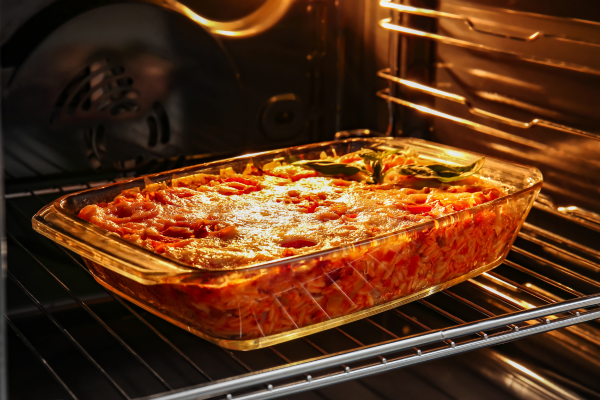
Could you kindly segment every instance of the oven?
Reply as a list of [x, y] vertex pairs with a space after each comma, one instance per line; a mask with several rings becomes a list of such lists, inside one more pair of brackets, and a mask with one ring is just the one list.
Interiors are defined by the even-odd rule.
[[[589, 1], [481, 0], [88, 0], [5, 0], [1, 14], [3, 204], [1, 210], [3, 278], [0, 288], [0, 399], [338, 399], [451, 399], [458, 398], [581, 399], [600, 398], [600, 203], [600, 117], [596, 109], [600, 99], [600, 7]], [[33, 232], [31, 218], [41, 207], [64, 194], [132, 177], [240, 154], [349, 137], [373, 136], [417, 137], [540, 168], [545, 184], [506, 261], [496, 269], [429, 297], [333, 329], [263, 349], [244, 352], [222, 349], [166, 322], [97, 285], [78, 256]]]

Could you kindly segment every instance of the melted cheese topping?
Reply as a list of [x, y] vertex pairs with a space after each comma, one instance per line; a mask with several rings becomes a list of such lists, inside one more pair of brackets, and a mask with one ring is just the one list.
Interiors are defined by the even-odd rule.
[[238, 175], [233, 171], [222, 171], [221, 176], [199, 175], [174, 180], [173, 187], [158, 184], [150, 185], [143, 191], [135, 189], [125, 191], [110, 203], [102, 203], [85, 207], [78, 215], [83, 219], [118, 234], [125, 239], [166, 256], [196, 267], [230, 269], [353, 243], [414, 225], [492, 200], [502, 195], [501, 191], [474, 176], [451, 185], [408, 177], [397, 177], [396, 182], [382, 185], [369, 185], [363, 182], [320, 176], [313, 172], [296, 173], [289, 171], [261, 176]]

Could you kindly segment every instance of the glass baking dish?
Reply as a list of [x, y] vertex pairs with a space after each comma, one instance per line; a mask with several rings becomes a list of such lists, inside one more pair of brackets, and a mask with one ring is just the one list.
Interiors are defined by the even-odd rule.
[[34, 230], [81, 255], [93, 276], [103, 286], [145, 309], [204, 339], [229, 349], [251, 350], [290, 340], [363, 318], [427, 296], [494, 268], [504, 260], [542, 185], [542, 176], [538, 169], [489, 158], [477, 176], [502, 188], [506, 195], [483, 204], [353, 244], [234, 269], [222, 270], [193, 267], [140, 247], [78, 217], [78, 212], [87, 205], [111, 201], [125, 189], [145, 187], [148, 181], [169, 183], [173, 179], [200, 173], [215, 174], [228, 167], [241, 172], [250, 160], [256, 165], [263, 165], [279, 157], [301, 157], [317, 160], [323, 151], [340, 155], [366, 148], [378, 150], [395, 148], [417, 152], [419, 161], [466, 165], [478, 159], [480, 155], [416, 139], [361, 138], [315, 144], [243, 156], [124, 181], [63, 196], [38, 212], [32, 219]]

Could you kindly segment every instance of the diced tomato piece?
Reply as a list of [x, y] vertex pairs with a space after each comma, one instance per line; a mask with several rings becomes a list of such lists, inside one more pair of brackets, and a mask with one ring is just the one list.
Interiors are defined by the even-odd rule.
[[499, 189], [493, 188], [483, 192], [484, 197], [490, 201], [498, 198], [503, 194], [498, 190]]
[[319, 203], [315, 200], [309, 197], [304, 199], [306, 200], [307, 204], [301, 204], [298, 206], [305, 208], [306, 211], [304, 212], [309, 213], [314, 213], [316, 209], [319, 205]]
[[432, 205], [405, 205], [404, 208], [408, 211], [414, 214], [419, 214], [428, 212], [432, 210]]
[[397, 155], [393, 156], [389, 158], [384, 167], [384, 171], [386, 171], [396, 166], [404, 165], [405, 161], [404, 157]]
[[165, 250], [165, 244], [157, 241], [152, 240], [151, 243], [157, 253], [163, 253]]
[[392, 251], [387, 251], [385, 255], [381, 258], [381, 261], [388, 262], [390, 262], [394, 257], [397, 253]]
[[260, 190], [259, 189], [259, 188], [254, 186], [250, 186], [243, 190], [244, 195], [245, 194], [246, 194]]
[[409, 261], [408, 268], [407, 273], [408, 271], [408, 276], [414, 276], [418, 269], [418, 263], [419, 259], [420, 259], [418, 255], [414, 255]]
[[287, 242], [281, 244], [281, 247], [290, 248], [296, 248], [311, 247], [316, 245], [316, 243], [308, 240], [300, 239], [299, 239]]
[[191, 197], [195, 195], [195, 193], [190, 191], [179, 191], [175, 193], [176, 196], [180, 198], [184, 198]]

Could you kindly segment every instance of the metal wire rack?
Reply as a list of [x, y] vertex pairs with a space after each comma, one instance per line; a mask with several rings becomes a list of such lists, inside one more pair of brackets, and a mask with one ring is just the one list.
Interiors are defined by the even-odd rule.
[[[513, 133], [497, 128], [498, 123], [521, 130], [530, 130], [537, 127], [568, 134], [570, 138], [578, 137], [595, 141], [600, 140], [600, 134], [576, 128], [535, 116], [527, 121], [511, 118], [475, 107], [468, 97], [422, 84], [402, 76], [396, 76], [392, 68], [386, 68], [377, 72], [377, 76], [388, 81], [388, 87], [375, 92], [378, 97], [387, 101], [389, 105], [397, 105], [424, 113], [517, 145], [522, 145], [529, 149], [578, 164], [585, 164], [592, 168], [600, 167], [600, 163], [595, 159], [590, 158], [584, 159], [575, 151], [535, 140], [512, 129]], [[484, 9], [477, 9], [461, 6], [450, 6], [459, 10], [468, 11], [465, 15], [417, 7], [396, 3], [391, 0], [381, 0], [379, 4], [382, 8], [390, 10], [392, 17], [380, 21], [379, 25], [390, 32], [399, 34], [405, 37], [416, 37], [453, 46], [462, 47], [486, 53], [496, 53], [530, 62], [538, 63], [561, 69], [568, 69], [584, 73], [599, 74], [600, 70], [568, 63], [563, 60], [554, 60], [537, 58], [488, 46], [481, 43], [469, 42], [451, 37], [413, 29], [399, 24], [398, 15], [413, 15], [443, 20], [463, 21], [469, 32], [505, 39], [512, 43], [519, 42], [527, 44], [535, 41], [548, 40], [563, 42], [569, 46], [578, 45], [591, 49], [599, 45], [597, 39], [589, 38], [585, 39], [569, 37], [565, 34], [558, 34], [540, 31], [524, 36], [514, 36], [479, 28], [472, 18], [468, 17], [469, 13], [484, 13]], [[549, 213], [558, 214], [568, 219], [582, 224], [593, 230], [600, 230], [600, 215], [577, 206], [556, 207], [549, 198], [542, 198], [535, 206]], [[442, 107], [425, 106], [408, 100], [412, 97], [402, 90], [407, 90], [464, 106], [466, 111], [479, 119], [468, 119], [453, 113], [441, 112]], [[537, 19], [572, 24], [582, 30], [581, 33], [595, 31], [593, 36], [597, 35], [599, 24], [595, 22], [540, 15], [526, 15], [530, 19]], [[521, 100], [520, 105], [525, 109], [546, 112], [542, 109]], [[511, 15], [519, 13], [513, 11], [495, 9], [497, 13], [502, 11]], [[485, 21], [477, 18], [478, 23], [485, 27]], [[495, 28], [501, 28], [499, 24], [495, 23]], [[495, 93], [500, 97], [504, 95]]]
[[[600, 75], [600, 68], [568, 62], [562, 60], [536, 56], [507, 49], [504, 49], [440, 34], [427, 32], [410, 28], [405, 26], [393, 23], [391, 17], [380, 21], [379, 25], [386, 29], [398, 32], [404, 35], [426, 38], [441, 43], [473, 50], [502, 55], [510, 58], [557, 68], [570, 70], [588, 74]], [[396, 12], [416, 15], [440, 19], [446, 19], [463, 21], [471, 32], [508, 39], [514, 41], [526, 43], [547, 39], [567, 42], [571, 45], [575, 44], [587, 46], [593, 49], [600, 45], [597, 41], [571, 38], [539, 31], [523, 36], [516, 36], [477, 28], [470, 18], [462, 15], [394, 3], [393, 0], [381, 0], [380, 5]]]
[[[11, 304], [6, 319], [14, 338], [21, 342], [56, 384], [57, 392], [74, 399], [91, 397], [89, 386], [101, 388], [115, 398], [135, 399], [200, 399], [207, 398], [264, 399], [293, 394], [390, 370], [565, 327], [575, 335], [600, 345], [600, 331], [595, 325], [571, 326], [600, 318], [600, 283], [596, 276], [600, 271], [600, 254], [580, 240], [549, 231], [532, 223], [526, 223], [507, 261], [494, 271], [427, 298], [357, 322], [284, 344], [247, 353], [224, 350], [168, 324], [106, 291], [92, 280], [78, 256], [36, 234], [28, 227], [30, 216], [39, 208], [72, 187], [11, 195], [7, 200], [9, 260], [8, 289], [23, 299], [18, 305]], [[547, 212], [543, 218], [565, 218]], [[598, 233], [578, 225], [589, 236]], [[38, 331], [43, 328], [47, 340], [41, 339]], [[542, 206], [533, 212], [544, 213]], [[148, 342], [155, 351], [148, 351]], [[86, 384], [79, 382], [84, 375]]]

